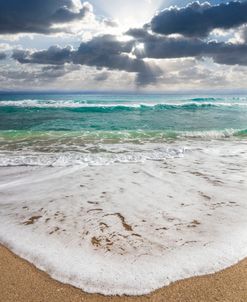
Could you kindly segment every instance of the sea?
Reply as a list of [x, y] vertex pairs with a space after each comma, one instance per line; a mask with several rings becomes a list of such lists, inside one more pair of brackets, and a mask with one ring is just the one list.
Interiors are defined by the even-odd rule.
[[[148, 159], [154, 159], [158, 160], [169, 155], [169, 151], [159, 152], [154, 148], [153, 152], [146, 151], [146, 143], [162, 143], [172, 141], [181, 141], [181, 147], [186, 139], [204, 140], [221, 139], [245, 139], [247, 132], [247, 95], [209, 95], [157, 94], [111, 93], [82, 93], [78, 94], [58, 93], [8, 93], [0, 93], [0, 166], [19, 165], [62, 165], [85, 164], [98, 164], [119, 161], [127, 162], [132, 161], [142, 161]], [[175, 150], [171, 150], [170, 156], [174, 155]], [[184, 151], [177, 150], [178, 154]]]

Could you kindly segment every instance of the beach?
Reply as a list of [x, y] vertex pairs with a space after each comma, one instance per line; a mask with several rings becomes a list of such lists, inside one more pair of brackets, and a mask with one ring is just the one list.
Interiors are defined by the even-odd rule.
[[[30, 263], [35, 276], [37, 272], [54, 284], [69, 284], [66, 288], [77, 293], [84, 292], [85, 299], [98, 299], [97, 293], [109, 297], [120, 296], [138, 298], [147, 296], [151, 299], [164, 299], [163, 295], [174, 297], [182, 292], [177, 287], [189, 282], [187, 296], [192, 294], [198, 298], [199, 292], [195, 285], [207, 275], [205, 283], [209, 288], [200, 291], [211, 299], [216, 296], [208, 292], [211, 288], [223, 295], [225, 291], [220, 289], [224, 282], [222, 278], [217, 288], [208, 286], [219, 272], [235, 265], [231, 270], [243, 272], [246, 260], [240, 263], [247, 256], [247, 207], [246, 200], [247, 156], [246, 131], [240, 126], [244, 124], [246, 112], [245, 99], [224, 98], [224, 103], [217, 99], [199, 99], [193, 98], [193, 103], [181, 100], [175, 105], [165, 103], [144, 105], [121, 100], [121, 106], [104, 101], [57, 101], [47, 100], [51, 96], [41, 96], [44, 100], [0, 101], [0, 113], [6, 121], [1, 124], [10, 128], [0, 130], [0, 243], [16, 255]], [[28, 263], [17, 258], [2, 248], [3, 257], [18, 261], [18, 267]], [[231, 117], [232, 129], [221, 128], [223, 122]], [[172, 132], [167, 128], [172, 118], [177, 116], [181, 118], [174, 121]], [[187, 130], [181, 131], [180, 126], [182, 116]], [[132, 129], [126, 129], [125, 114]], [[207, 117], [207, 123], [201, 124], [202, 115]], [[236, 112], [243, 115], [239, 120], [235, 118]], [[152, 116], [155, 112], [157, 119], [153, 121]], [[229, 278], [233, 278], [235, 273], [230, 273]], [[226, 118], [219, 121], [218, 116]]]
[[134, 301], [138, 302], [149, 301], [156, 302], [160, 301], [175, 302], [196, 302], [200, 301], [211, 302], [217, 301], [232, 302], [243, 302], [247, 300], [247, 261], [245, 260], [236, 265], [216, 274], [200, 277], [196, 277], [186, 280], [180, 281], [146, 296], [134, 297], [112, 297], [85, 293], [80, 290], [68, 285], [62, 284], [50, 278], [48, 275], [37, 269], [32, 265], [18, 257], [2, 246], [0, 246], [0, 264], [1, 268], [0, 281], [0, 288], [1, 294], [0, 301], [7, 302], [11, 302], [15, 301], [22, 302], [50, 301], [51, 302], [79, 302], [83, 301], [88, 302], [104, 302], [108, 301], [117, 302]]
[[247, 35], [247, 0], [198, 1], [132, 0], [52, 0], [0, 0], [0, 302], [128, 302], [247, 302]]
[[[246, 233], [247, 225], [246, 217], [247, 209], [245, 196], [247, 167], [246, 158], [247, 149], [245, 141], [204, 141], [186, 141], [183, 157], [180, 153], [163, 161], [146, 160], [142, 163], [119, 163], [85, 166], [78, 165], [49, 167], [45, 166], [20, 166], [2, 167], [0, 186], [1, 191], [0, 234], [1, 243], [54, 278], [64, 283], [68, 283], [90, 293], [100, 293], [106, 295], [143, 295], [181, 279], [213, 273], [226, 268], [245, 258], [247, 251]], [[166, 150], [177, 150], [177, 141], [168, 145]], [[153, 143], [150, 148], [154, 149]]]

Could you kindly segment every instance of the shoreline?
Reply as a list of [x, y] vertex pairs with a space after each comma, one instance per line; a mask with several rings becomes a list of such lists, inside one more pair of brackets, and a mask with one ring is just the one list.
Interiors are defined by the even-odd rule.
[[[186, 161], [182, 158], [131, 164], [120, 164], [83, 167], [17, 167], [1, 169], [1, 194], [0, 233], [1, 242], [17, 254], [48, 273], [56, 280], [73, 285], [89, 293], [100, 293], [106, 295], [145, 295], [174, 281], [216, 272], [226, 268], [247, 256], [247, 245], [246, 234], [247, 226], [246, 215], [247, 211], [246, 198], [246, 146], [232, 146], [231, 150], [224, 145], [215, 146], [210, 144], [206, 149], [198, 151], [195, 144], [192, 152], [186, 153]], [[242, 167], [238, 166], [241, 159]]]
[[100, 294], [88, 294], [79, 289], [67, 284], [63, 284], [53, 279], [46, 273], [38, 269], [32, 264], [16, 255], [6, 247], [0, 244], [0, 265], [1, 269], [0, 280], [0, 290], [1, 294], [0, 301], [9, 302], [29, 302], [43, 301], [56, 302], [71, 301], [75, 302], [80, 301], [103, 302], [128, 302], [133, 301], [140, 302], [144, 301], [189, 302], [207, 301], [242, 302], [247, 300], [247, 258], [241, 261], [237, 264], [214, 274], [203, 276], [195, 277], [175, 282], [168, 286], [157, 290], [148, 295], [131, 297], [132, 296], [104, 296]]

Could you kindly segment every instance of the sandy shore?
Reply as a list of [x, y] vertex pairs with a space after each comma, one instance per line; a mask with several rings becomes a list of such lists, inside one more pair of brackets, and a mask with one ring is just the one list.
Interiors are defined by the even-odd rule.
[[[185, 158], [172, 158], [166, 161], [146, 161], [141, 163], [104, 165], [100, 166], [42, 167], [1, 167], [0, 172], [0, 242], [22, 257], [35, 265], [31, 266], [8, 252], [3, 247], [0, 251], [1, 285], [0, 298], [4, 301], [160, 301], [197, 301], [247, 301], [247, 273], [246, 262], [211, 277], [190, 279], [186, 281], [176, 283], [162, 290], [158, 289], [175, 281], [201, 275], [206, 275], [231, 266], [247, 256], [247, 205], [246, 201], [247, 157], [247, 144], [212, 144], [207, 142], [204, 149], [196, 142], [186, 154]], [[65, 286], [58, 282], [52, 281], [46, 274], [36, 271], [35, 266], [48, 273], [55, 279], [71, 286]], [[86, 292], [106, 294], [111, 297], [84, 294], [72, 285]], [[113, 295], [128, 295], [133, 297], [117, 298]], [[152, 295], [139, 297], [132, 296], [148, 294], [155, 291]]]
[[37, 269], [31, 264], [26, 261], [21, 259], [15, 255], [6, 248], [0, 245], [0, 266], [1, 270], [0, 277], [0, 302], [26, 302], [30, 301], [35, 302], [47, 301], [52, 302], [66, 302], [70, 301], [77, 302], [81, 301], [102, 302], [140, 301], [144, 301], [189, 302], [208, 302], [212, 301], [237, 302], [243, 302], [247, 301], [247, 259], [225, 270], [209, 276], [197, 277], [177, 282], [169, 286], [156, 291], [150, 295], [138, 297], [107, 297], [99, 295], [83, 293], [82, 291], [71, 286], [63, 284], [52, 279], [45, 273]]

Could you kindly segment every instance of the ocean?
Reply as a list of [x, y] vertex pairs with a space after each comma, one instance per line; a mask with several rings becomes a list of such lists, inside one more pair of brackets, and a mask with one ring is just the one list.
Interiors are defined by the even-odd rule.
[[[161, 159], [167, 155], [167, 151], [163, 154], [154, 150], [153, 154], [145, 154], [145, 150], [141, 150], [141, 145], [148, 143], [159, 143], [171, 141], [183, 141], [187, 139], [207, 140], [216, 139], [241, 139], [247, 136], [247, 95], [223, 95], [209, 96], [187, 95], [141, 94], [104, 93], [70, 94], [30, 94], [12, 94], [0, 94], [0, 165], [12, 165], [24, 164], [37, 165], [42, 164], [65, 165], [95, 162], [118, 161], [140, 160], [148, 158]], [[89, 154], [94, 154], [90, 160]], [[119, 150], [119, 159], [117, 155]]]
[[59, 281], [73, 285], [87, 292], [111, 295], [138, 295], [147, 294], [177, 280], [216, 272], [236, 263], [247, 256], [247, 204], [246, 200], [247, 184], [247, 95], [212, 96], [147, 94], [94, 93], [80, 94], [0, 94], [0, 242], [17, 254]]

